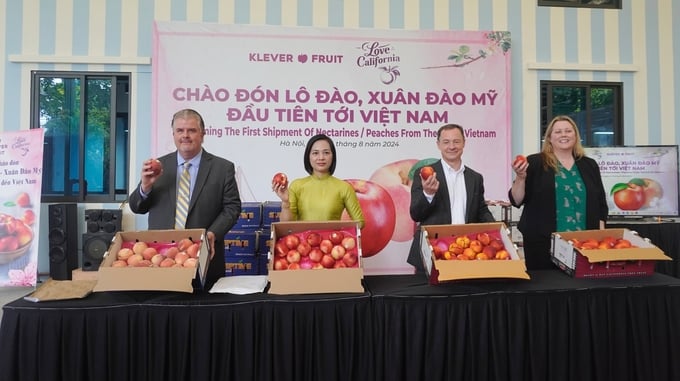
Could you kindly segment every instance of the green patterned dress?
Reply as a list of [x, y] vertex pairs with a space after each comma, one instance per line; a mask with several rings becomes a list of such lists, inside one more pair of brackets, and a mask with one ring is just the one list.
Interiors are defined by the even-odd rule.
[[574, 164], [569, 171], [559, 163], [559, 170], [555, 175], [555, 187], [557, 228], [557, 232], [583, 230], [586, 228], [586, 191], [584, 183], [577, 166]]

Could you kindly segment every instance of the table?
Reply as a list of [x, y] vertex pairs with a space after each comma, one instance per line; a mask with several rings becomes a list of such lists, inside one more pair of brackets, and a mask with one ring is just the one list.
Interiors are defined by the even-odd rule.
[[661, 274], [638, 278], [602, 279], [574, 279], [557, 270], [531, 271], [531, 280], [476, 280], [429, 286], [422, 275], [369, 276], [364, 279], [366, 292], [361, 294], [276, 295], [260, 294], [243, 296], [149, 292], [98, 292], [82, 300], [34, 303], [18, 299], [4, 306], [0, 334], [0, 380], [227, 380], [455, 380], [680, 380], [680, 279]]
[[82, 300], [33, 303], [19, 299], [4, 306], [0, 333], [0, 380], [112, 380], [360, 380], [366, 372], [372, 372], [371, 345], [370, 297], [368, 293], [350, 294], [287, 296], [260, 294], [243, 296], [224, 294], [193, 294], [153, 292], [106, 292], [93, 294]]
[[642, 237], [650, 239], [650, 241], [664, 251], [665, 254], [674, 259], [671, 261], [658, 261], [656, 265], [656, 271], [665, 274], [680, 278], [680, 223], [673, 220], [662, 220], [661, 222], [649, 221], [620, 221], [615, 220], [607, 222], [608, 228], [624, 228], [636, 231]]
[[574, 279], [556, 270], [530, 271], [531, 281], [475, 281], [429, 286], [422, 280], [404, 276], [376, 278], [367, 281], [372, 295], [375, 328], [376, 380], [588, 380], [680, 380], [680, 330], [680, 279], [657, 273], [650, 277], [610, 279]]

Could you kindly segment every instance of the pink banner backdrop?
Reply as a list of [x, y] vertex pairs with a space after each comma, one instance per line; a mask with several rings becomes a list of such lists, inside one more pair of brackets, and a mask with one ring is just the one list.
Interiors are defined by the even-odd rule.
[[3, 174], [0, 178], [0, 287], [18, 286], [35, 286], [37, 280], [38, 236], [40, 216], [40, 206], [43, 152], [43, 129], [32, 129], [21, 131], [0, 133], [0, 170]]
[[201, 112], [206, 122], [205, 149], [235, 162], [241, 194], [244, 201], [276, 200], [269, 183], [276, 172], [284, 172], [292, 179], [305, 176], [302, 158], [306, 141], [315, 134], [324, 133], [332, 137], [338, 151], [338, 163], [335, 174], [338, 178], [367, 180], [384, 188], [390, 197], [376, 195], [370, 202], [394, 204], [396, 220], [379, 229], [364, 228], [364, 233], [391, 234], [388, 244], [377, 254], [364, 259], [366, 273], [404, 273], [412, 270], [405, 262], [413, 231], [408, 209], [410, 198], [408, 172], [420, 160], [440, 157], [436, 144], [436, 129], [447, 123], [461, 124], [467, 133], [464, 163], [484, 174], [487, 200], [505, 200], [510, 181], [510, 33], [494, 31], [414, 31], [257, 26], [184, 23], [157, 23], [155, 27], [153, 71], [153, 152], [159, 156], [175, 149], [170, 130], [170, 117], [176, 110], [189, 107]]

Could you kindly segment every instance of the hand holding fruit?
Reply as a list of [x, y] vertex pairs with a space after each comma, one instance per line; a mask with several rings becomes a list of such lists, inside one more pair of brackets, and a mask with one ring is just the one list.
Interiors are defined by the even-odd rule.
[[430, 166], [425, 166], [421, 168], [419, 172], [422, 179], [425, 181], [429, 178], [435, 174], [434, 171], [434, 169]]
[[288, 179], [286, 174], [280, 172], [275, 174], [272, 180], [272, 190], [278, 195], [280, 199], [284, 202], [288, 201]]
[[513, 159], [512, 167], [516, 174], [518, 178], [523, 179], [526, 177], [527, 167], [528, 169], [528, 163], [526, 157], [520, 154], [516, 156], [514, 160]]
[[141, 175], [141, 181], [142, 191], [146, 192], [150, 191], [151, 187], [156, 180], [161, 174], [163, 169], [160, 161], [154, 158], [152, 158], [147, 160], [143, 163]]
[[142, 177], [146, 176], [157, 177], [162, 173], [162, 165], [160, 161], [154, 158], [146, 160], [143, 164], [142, 171]]
[[434, 195], [437, 191], [439, 186], [439, 182], [436, 177], [436, 173], [434, 171], [432, 167], [427, 166], [420, 169], [420, 176], [422, 180], [422, 187], [424, 192], [429, 195]]

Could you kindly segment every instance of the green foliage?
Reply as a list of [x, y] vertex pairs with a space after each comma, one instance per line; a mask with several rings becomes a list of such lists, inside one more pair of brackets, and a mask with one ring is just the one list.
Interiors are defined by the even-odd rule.
[[510, 32], [503, 32], [497, 31], [487, 33], [486, 36], [490, 43], [485, 49], [479, 49], [476, 56], [472, 56], [469, 45], [461, 45], [448, 56], [447, 59], [455, 62], [454, 67], [461, 67], [467, 65], [480, 59], [484, 59], [500, 50], [505, 55], [511, 48], [511, 43]]

